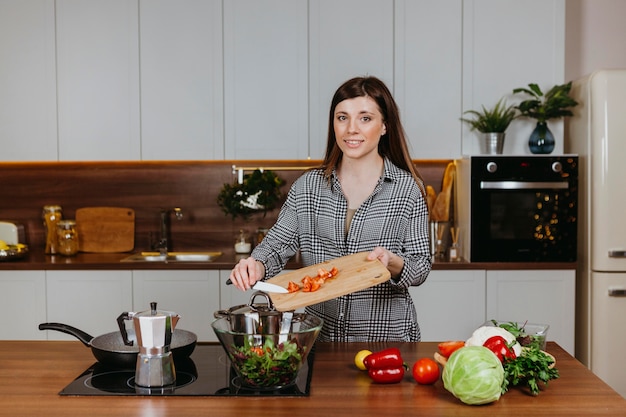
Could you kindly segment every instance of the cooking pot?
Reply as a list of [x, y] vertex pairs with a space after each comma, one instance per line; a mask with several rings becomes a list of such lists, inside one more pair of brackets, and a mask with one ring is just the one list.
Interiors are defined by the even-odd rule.
[[[100, 363], [119, 368], [131, 369], [135, 369], [139, 348], [136, 343], [132, 346], [126, 345], [119, 330], [117, 331], [94, 337], [85, 332], [67, 324], [55, 323], [43, 323], [39, 325], [39, 330], [56, 330], [73, 336], [80, 340], [85, 346], [90, 347], [94, 356]], [[175, 329], [172, 334], [171, 351], [175, 361], [182, 360], [188, 358], [195, 348], [197, 341], [197, 336], [193, 333], [185, 330]], [[135, 337], [133, 332], [131, 338]]]
[[[248, 304], [234, 306], [226, 310], [219, 310], [214, 313], [214, 318], [226, 318], [230, 323], [230, 330], [235, 333], [256, 334], [273, 334], [288, 333], [290, 329], [293, 312], [280, 312], [275, 310], [269, 295], [261, 291], [256, 291], [252, 295]], [[256, 297], [261, 297], [265, 298], [266, 303], [255, 303]]]

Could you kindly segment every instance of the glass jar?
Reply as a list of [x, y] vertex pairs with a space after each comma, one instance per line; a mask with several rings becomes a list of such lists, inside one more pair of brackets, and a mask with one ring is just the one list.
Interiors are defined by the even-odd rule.
[[57, 254], [57, 224], [62, 218], [62, 208], [57, 205], [44, 205], [42, 215], [44, 228], [46, 236], [45, 245], [45, 254]]
[[78, 252], [79, 244], [79, 239], [75, 220], [62, 220], [57, 223], [57, 253], [66, 256], [73, 256]]
[[246, 254], [251, 252], [251, 244], [248, 240], [248, 236], [246, 232], [244, 230], [240, 230], [239, 236], [238, 237], [235, 242], [234, 249], [235, 247], [235, 252], [241, 254]]

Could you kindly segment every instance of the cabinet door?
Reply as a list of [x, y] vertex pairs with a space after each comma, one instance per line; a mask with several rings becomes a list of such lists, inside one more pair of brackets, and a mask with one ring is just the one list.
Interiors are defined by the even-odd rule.
[[140, 160], [139, 77], [138, 0], [81, 1], [77, 0], [56, 0], [57, 31], [56, 36], [57, 46], [59, 159], [64, 161], [87, 160]]
[[174, 2], [170, 0], [153, 0], [141, 3], [140, 13], [141, 105], [141, 160], [206, 160], [223, 158], [223, 107], [222, 64], [222, 9], [220, 0], [186, 0]]
[[158, 308], [178, 313], [181, 317], [177, 327], [196, 333], [199, 341], [218, 341], [210, 325], [213, 320], [213, 312], [219, 309], [219, 272], [215, 270], [208, 271], [204, 270], [163, 270], [159, 271], [147, 270], [134, 270], [133, 275], [133, 306], [136, 311], [143, 311], [150, 308], [150, 302], [156, 301]]
[[428, 278], [422, 285], [410, 288], [409, 290], [416, 307], [418, 320], [421, 330], [422, 341], [465, 340], [470, 337], [473, 331], [485, 321], [485, 270], [449, 271], [436, 270], [431, 272]]
[[57, 157], [56, 90], [54, 2], [42, 0], [36, 1], [15, 1], [0, 1], [0, 77], [3, 81], [0, 87], [0, 143], [2, 147], [0, 154], [0, 161], [56, 161]]
[[323, 159], [326, 146], [327, 133], [329, 127], [328, 114], [332, 96], [337, 88], [345, 81], [355, 76], [372, 75], [382, 79], [393, 92], [393, 81], [394, 47], [393, 32], [393, 2], [374, 0], [319, 0], [309, 2], [309, 37], [310, 75], [309, 79], [310, 149], [309, 156], [314, 159]]
[[[463, 110], [480, 110], [482, 105], [492, 108], [501, 97], [506, 96], [509, 104], [517, 103], [528, 96], [512, 96], [512, 89], [519, 87], [525, 87], [530, 83], [537, 83], [545, 91], [555, 85], [563, 83], [565, 46], [565, 0], [538, 0], [516, 1], [486, 0], [464, 0], [463, 8]], [[503, 154], [529, 154], [528, 139], [537, 121], [530, 119], [517, 119], [507, 129]], [[478, 154], [480, 149], [476, 133], [469, 130], [465, 123], [463, 129], [462, 150], [464, 155]], [[563, 153], [563, 120], [549, 123], [556, 140], [555, 154]]]
[[307, 82], [307, 0], [239, 0], [224, 2], [224, 83], [225, 159], [305, 159], [308, 155]]
[[462, 16], [463, 4], [462, 0], [396, 0], [395, 5], [395, 97], [401, 112], [403, 122], [411, 147], [412, 157], [416, 159], [453, 159], [461, 155], [461, 125], [459, 109], [461, 105], [462, 77]]
[[[118, 330], [116, 319], [121, 313], [132, 309], [132, 276], [130, 271], [69, 271], [46, 271], [47, 297], [47, 321], [68, 324], [86, 332], [95, 337], [100, 335]], [[57, 331], [48, 331], [48, 340], [77, 340], [72, 336], [66, 335]]]
[[494, 319], [500, 321], [512, 321], [545, 324], [549, 325], [548, 340], [556, 342], [570, 354], [574, 355], [575, 301], [575, 270], [522, 270], [508, 271], [487, 271], [487, 319]]
[[0, 336], [1, 340], [46, 340], [46, 334], [38, 329], [38, 325], [46, 321], [45, 271], [0, 271], [0, 305], [5, 316], [5, 320]]

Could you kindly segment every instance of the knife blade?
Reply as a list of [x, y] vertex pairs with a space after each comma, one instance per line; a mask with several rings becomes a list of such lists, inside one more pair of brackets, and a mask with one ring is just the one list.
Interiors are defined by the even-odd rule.
[[268, 292], [281, 293], [288, 293], [287, 289], [281, 286], [261, 281], [257, 281], [252, 288], [255, 290]]

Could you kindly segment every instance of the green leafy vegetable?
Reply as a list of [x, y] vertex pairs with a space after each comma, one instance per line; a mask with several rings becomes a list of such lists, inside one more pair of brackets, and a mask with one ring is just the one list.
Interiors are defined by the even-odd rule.
[[539, 394], [540, 382], [547, 384], [549, 380], [556, 379], [560, 376], [556, 368], [550, 366], [554, 363], [553, 359], [540, 350], [537, 344], [533, 343], [522, 350], [522, 354], [515, 359], [505, 360], [503, 364], [504, 370], [504, 380], [502, 386], [502, 393], [508, 392], [509, 386], [524, 386], [529, 388], [531, 394], [535, 396]]
[[233, 348], [231, 359], [233, 363], [239, 371], [240, 376], [244, 379], [244, 383], [250, 386], [263, 387], [274, 387], [286, 385], [292, 383], [297, 376], [302, 360], [304, 349], [294, 342], [288, 341], [279, 344], [275, 344], [272, 338], [267, 337], [262, 345], [256, 345], [246, 338], [243, 346]]
[[466, 346], [457, 350], [449, 357], [443, 372], [442, 378], [445, 388], [465, 404], [474, 405], [487, 404], [498, 400], [501, 396], [504, 379], [504, 372], [502, 364], [495, 354], [487, 348], [482, 346]]

